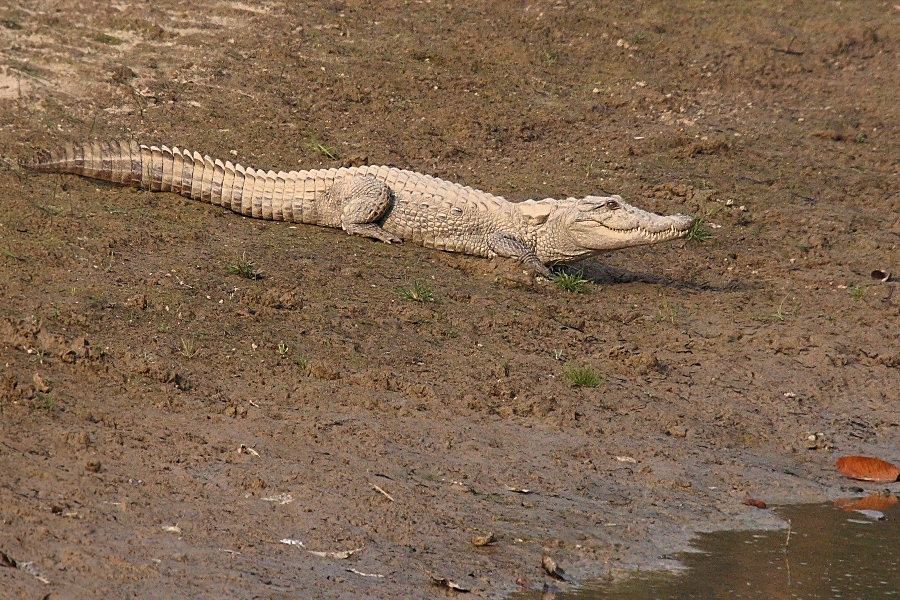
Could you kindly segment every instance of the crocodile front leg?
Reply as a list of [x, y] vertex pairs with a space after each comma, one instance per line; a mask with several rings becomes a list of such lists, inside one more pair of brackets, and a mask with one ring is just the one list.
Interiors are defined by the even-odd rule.
[[340, 226], [349, 234], [377, 239], [386, 243], [401, 242], [401, 239], [384, 230], [377, 222], [382, 219], [393, 203], [393, 193], [387, 185], [371, 176], [356, 176], [335, 181], [329, 193], [330, 199], [341, 207]]
[[503, 233], [493, 233], [488, 238], [488, 242], [489, 248], [499, 256], [516, 259], [526, 266], [532, 269], [534, 272], [547, 278], [552, 278], [553, 274], [538, 258], [534, 252], [523, 243]]

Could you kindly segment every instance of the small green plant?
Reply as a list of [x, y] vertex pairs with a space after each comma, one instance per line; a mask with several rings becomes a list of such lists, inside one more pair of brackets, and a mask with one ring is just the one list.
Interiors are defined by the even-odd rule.
[[246, 253], [242, 253], [241, 257], [234, 263], [227, 265], [227, 274], [237, 275], [252, 280], [262, 279], [262, 273], [256, 269], [253, 261], [247, 258]]
[[46, 394], [41, 400], [41, 401], [35, 404], [35, 408], [49, 412], [53, 410], [55, 405], [55, 400], [52, 394]]
[[180, 353], [187, 358], [192, 358], [198, 355], [200, 351], [200, 348], [196, 347], [194, 341], [183, 338], [181, 338], [181, 349]]
[[668, 320], [673, 325], [675, 325], [675, 321], [679, 311], [678, 305], [670, 304], [666, 295], [663, 295], [663, 303], [658, 315], [660, 321]]
[[787, 294], [779, 304], [775, 312], [772, 316], [776, 318], [777, 320], [781, 321], [785, 321], [785, 315], [783, 311], [783, 305], [787, 298]]
[[405, 299], [420, 302], [434, 302], [433, 292], [427, 284], [417, 280], [412, 282], [409, 288], [403, 289], [398, 292], [401, 297]]
[[307, 369], [309, 365], [309, 363], [308, 359], [297, 359], [295, 362], [300, 369], [303, 370]]
[[558, 58], [554, 53], [549, 50], [545, 50], [543, 53], [545, 67], [551, 67], [557, 62]]
[[570, 292], [579, 293], [586, 293], [588, 289], [589, 280], [583, 278], [583, 271], [575, 273], [559, 273], [554, 275], [552, 280], [559, 289]]
[[285, 358], [288, 353], [289, 349], [288, 345], [282, 341], [281, 343], [280, 341], [277, 350], [281, 358]]
[[49, 317], [53, 319], [59, 318], [60, 314], [60, 313], [59, 309], [54, 309], [50, 312]]
[[604, 383], [604, 379], [600, 373], [593, 367], [589, 365], [569, 363], [565, 366], [563, 373], [572, 385], [576, 387], [583, 387], [594, 388]]
[[704, 243], [711, 240], [714, 236], [703, 217], [697, 217], [691, 229], [686, 237], [687, 241], [692, 241], [700, 243]]
[[856, 300], [860, 300], [865, 296], [866, 290], [861, 286], [857, 285], [853, 285], [850, 289], [850, 295], [852, 299]]
[[157, 331], [160, 333], [166, 333], [170, 331], [171, 329], [171, 325], [166, 323], [161, 324], [157, 326]]
[[337, 153], [335, 149], [328, 147], [323, 144], [315, 137], [310, 137], [308, 144], [312, 150], [326, 157], [331, 160], [335, 160], [337, 157]]

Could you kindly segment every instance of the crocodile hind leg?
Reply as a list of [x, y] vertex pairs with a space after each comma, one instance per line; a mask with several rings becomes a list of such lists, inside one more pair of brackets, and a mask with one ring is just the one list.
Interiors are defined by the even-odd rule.
[[377, 222], [386, 214], [393, 202], [393, 193], [387, 185], [371, 176], [357, 176], [335, 182], [330, 192], [331, 199], [341, 205], [341, 228], [349, 234], [377, 239], [386, 243], [401, 242], [401, 239], [384, 230]]
[[503, 257], [516, 259], [525, 266], [530, 268], [537, 274], [550, 279], [553, 275], [551, 271], [540, 261], [534, 251], [529, 248], [524, 244], [514, 238], [502, 233], [494, 233], [489, 236], [488, 241], [489, 248], [498, 255]]

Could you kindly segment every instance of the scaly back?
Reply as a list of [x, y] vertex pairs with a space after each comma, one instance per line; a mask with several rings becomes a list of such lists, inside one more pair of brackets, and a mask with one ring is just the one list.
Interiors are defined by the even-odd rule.
[[50, 151], [42, 151], [29, 161], [23, 161], [22, 166], [36, 171], [70, 173], [155, 191], [171, 191], [187, 197], [227, 208], [249, 217], [333, 226], [334, 215], [324, 215], [320, 201], [338, 178], [359, 175], [369, 175], [387, 183], [397, 196], [408, 194], [415, 198], [438, 196], [455, 199], [462, 204], [474, 203], [479, 211], [508, 209], [509, 203], [502, 198], [466, 186], [394, 167], [376, 166], [279, 172], [258, 170], [174, 147], [141, 145], [133, 140], [79, 144], [70, 143]]

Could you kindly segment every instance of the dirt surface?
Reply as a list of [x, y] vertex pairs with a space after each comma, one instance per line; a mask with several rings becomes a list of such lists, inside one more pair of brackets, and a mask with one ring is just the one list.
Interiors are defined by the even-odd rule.
[[[774, 514], [741, 504], [748, 496], [771, 502], [817, 501], [847, 494], [852, 485], [831, 467], [839, 454], [872, 454], [898, 463], [900, 360], [900, 103], [900, 8], [889, 2], [649, 2], [601, 7], [589, 2], [391, 2], [269, 3], [161, 0], [121, 3], [28, 1], [0, 5], [0, 550], [21, 568], [0, 568], [0, 596], [7, 598], [280, 598], [433, 597], [442, 593], [427, 573], [493, 598], [515, 590], [519, 577], [541, 586], [540, 556], [547, 552], [576, 580], [669, 566], [696, 530], [778, 525]], [[593, 283], [580, 295], [534, 280], [514, 264], [352, 238], [339, 231], [248, 219], [170, 194], [153, 194], [86, 180], [25, 173], [15, 160], [58, 142], [121, 138], [186, 147], [252, 166], [280, 169], [363, 162], [402, 166], [518, 199], [613, 192], [646, 209], [702, 216], [712, 238], [613, 253], [578, 266]], [[597, 388], [575, 387], [565, 373], [580, 364], [603, 376]], [[244, 256], [263, 274], [255, 280], [228, 273]], [[400, 296], [417, 281], [434, 299], [420, 303]], [[470, 538], [491, 532], [497, 544], [475, 548]], [[870, 278], [874, 268], [895, 272], [888, 283]]]

